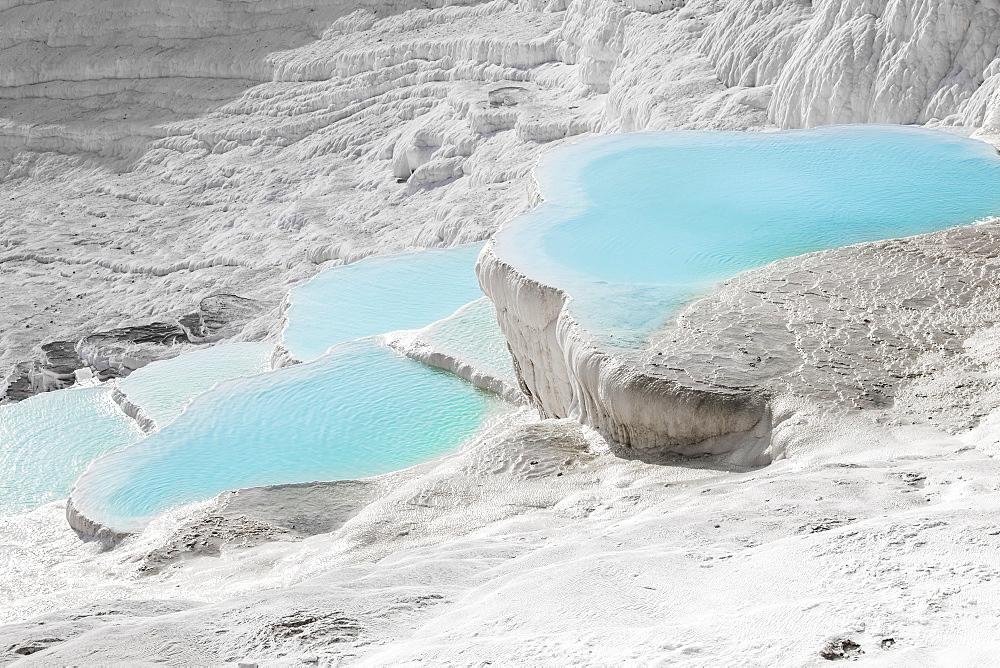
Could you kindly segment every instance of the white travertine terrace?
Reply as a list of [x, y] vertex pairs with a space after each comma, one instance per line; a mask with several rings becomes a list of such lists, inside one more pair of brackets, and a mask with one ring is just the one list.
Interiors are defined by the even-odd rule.
[[[961, 125], [993, 132], [999, 110], [996, 2], [891, 0], [679, 2], [618, 3], [607, 0], [492, 2], [425, 8], [402, 2], [329, 5], [312, 1], [229, 2], [60, 0], [46, 3], [9, 2], [0, 7], [0, 161], [3, 282], [20, 287], [0, 309], [0, 373], [9, 383], [34, 372], [22, 364], [42, 357], [37, 345], [48, 338], [70, 339], [129, 323], [179, 317], [204, 295], [224, 290], [259, 300], [265, 311], [277, 308], [287, 284], [312, 276], [318, 264], [353, 261], [370, 254], [480, 240], [528, 205], [529, 167], [543, 147], [581, 133], [680, 128], [745, 129], [872, 121]], [[279, 327], [269, 313], [236, 338], [273, 337]], [[58, 309], [37, 295], [67, 292]]]
[[[669, 459], [656, 466], [600, 451], [572, 420], [513, 422], [452, 457], [370, 483], [246, 494], [263, 509], [184, 508], [115, 550], [101, 553], [66, 528], [64, 503], [0, 521], [0, 662], [136, 664], [154, 657], [178, 663], [326, 663], [689, 664], [813, 665], [827, 656], [850, 659], [848, 640], [868, 659], [896, 664], [995, 662], [1000, 634], [996, 527], [1000, 377], [995, 227], [985, 226], [791, 259], [736, 278], [688, 311], [636, 367], [680, 383], [655, 352], [700, 355], [699, 383], [731, 371], [775, 398], [760, 471], [728, 467], [726, 458]], [[0, 377], [14, 381], [47, 340], [77, 341], [95, 331], [183, 316], [208, 294], [236, 293], [261, 304], [260, 316], [226, 338], [273, 341], [280, 329], [279, 304], [288, 287], [327, 266], [381, 253], [481, 240], [534, 202], [529, 168], [544, 148], [581, 134], [683, 128], [753, 130], [870, 121], [958, 126], [987, 136], [1000, 132], [998, 0], [534, 0], [457, 4], [367, 0], [358, 4], [145, 0], [0, 0], [0, 319]], [[558, 295], [537, 295], [534, 316], [554, 346], [578, 334], [557, 316]], [[715, 364], [750, 329], [743, 367]], [[530, 297], [531, 282], [507, 283], [495, 265], [497, 286]]]
[[[713, 294], [693, 303], [643, 351], [628, 352], [603, 348], [572, 319], [562, 292], [525, 277], [493, 253], [491, 244], [484, 249], [478, 269], [484, 290], [493, 299], [526, 393], [545, 416], [574, 418], [637, 450], [719, 454], [746, 445], [754, 439], [719, 438], [744, 432], [756, 438], [765, 437], [788, 416], [770, 406], [787, 398], [804, 399], [835, 411], [860, 410], [886, 424], [929, 424], [956, 434], [977, 426], [981, 418], [999, 408], [993, 362], [973, 340], [992, 331], [999, 320], [997, 281], [998, 227], [994, 222], [898, 240], [879, 241], [782, 260], [730, 279]], [[764, 463], [785, 453], [772, 447], [756, 461]]]
[[765, 432], [770, 429], [769, 414], [761, 392], [751, 387], [734, 388], [693, 378], [685, 382], [652, 374], [638, 367], [628, 354], [604, 349], [573, 318], [567, 307], [569, 298], [564, 292], [527, 277], [495, 254], [491, 243], [482, 252], [477, 268], [482, 288], [496, 306], [500, 325], [507, 339], [524, 392], [546, 418], [574, 418], [620, 443], [645, 451], [670, 451], [688, 454], [728, 452], [738, 442], [716, 438], [750, 431], [759, 424]]
[[[482, 251], [476, 268], [483, 291], [492, 300], [516, 365], [522, 391], [545, 418], [573, 418], [613, 440], [640, 451], [691, 454], [723, 454], [769, 434], [775, 423], [774, 398], [786, 395], [861, 409], [891, 407], [909, 356], [924, 348], [920, 333], [930, 326], [945, 332], [953, 348], [974, 330], [956, 323], [966, 317], [963, 300], [975, 301], [981, 328], [992, 325], [994, 292], [969, 278], [993, 266], [981, 247], [996, 248], [989, 235], [996, 223], [949, 231], [950, 244], [927, 246], [935, 264], [966, 263], [964, 274], [938, 266], [915, 276], [907, 251], [925, 239], [863, 244], [836, 252], [808, 254], [745, 273], [719, 288], [690, 287], [682, 313], [669, 312], [655, 286], [662, 280], [667, 291], [696, 280], [678, 271], [659, 278], [661, 268], [698, 266], [673, 253], [679, 248], [697, 258], [718, 256], [732, 264], [736, 245], [752, 246], [755, 233], [777, 223], [755, 216], [754, 203], [778, 177], [755, 185], [746, 200], [730, 194], [718, 229], [696, 222], [726, 190], [726, 179], [751, 181], [740, 161], [731, 175], [713, 166], [711, 177], [688, 186], [699, 198], [691, 208], [675, 185], [695, 170], [684, 162], [685, 152], [668, 152], [681, 137], [696, 136], [695, 151], [710, 151], [715, 137], [767, 140], [788, 136], [811, 137], [804, 171], [823, 161], [822, 136], [832, 136], [839, 128], [805, 132], [749, 135], [681, 133], [641, 134], [588, 140], [543, 156], [534, 173], [547, 201], [531, 213], [508, 222]], [[902, 235], [973, 222], [996, 209], [997, 177], [981, 182], [960, 171], [969, 161], [948, 162], [944, 154], [915, 160], [890, 159], [872, 172], [874, 152], [856, 177], [859, 182], [888, 183], [894, 168], [911, 163], [943, 170], [924, 180], [908, 171], [876, 198], [874, 207], [839, 220], [819, 201], [791, 214], [786, 199], [776, 198], [786, 228], [763, 243], [768, 250], [796, 247], [788, 240], [806, 229], [812, 249], [820, 238], [830, 247], [885, 236]], [[882, 332], [899, 326], [899, 306], [950, 294], [956, 300], [934, 325], [910, 321], [897, 332], [897, 350], [870, 352], [863, 336], [844, 337], [838, 350], [816, 355], [826, 342], [787, 341], [797, 327], [781, 309], [761, 309], [754, 294], [786, 302], [796, 292], [842, 294], [845, 300], [869, 303], [865, 322]], [[988, 143], [956, 139], [944, 133], [885, 126], [890, 135], [933, 136], [982, 156], [985, 171], [996, 168], [996, 149]], [[813, 317], [824, 329], [836, 331], [854, 326], [843, 318], [860, 318], [854, 308], [822, 310]], [[832, 230], [842, 232], [862, 220], [862, 237], [830, 237], [807, 222], [818, 211]], [[862, 191], [853, 185], [839, 185], [823, 196], [837, 198], [840, 210], [850, 210], [849, 194]], [[649, 342], [641, 324], [661, 316], [672, 321]], [[960, 213], [966, 184], [968, 196], [990, 198], [985, 208]], [[599, 238], [585, 262], [559, 254]], [[851, 172], [847, 164], [806, 182], [829, 184]], [[894, 216], [907, 223], [926, 215], [925, 227], [880, 227]], [[639, 152], [667, 148], [661, 163], [640, 157]], [[595, 165], [609, 154], [620, 159], [602, 173]], [[854, 376], [845, 380], [829, 373], [839, 363]], [[854, 280], [879, 285], [871, 296], [858, 289]], [[713, 248], [701, 250], [698, 236], [718, 240]], [[818, 282], [804, 285], [796, 279], [805, 272]], [[767, 273], [769, 285], [758, 286], [753, 282]], [[870, 133], [864, 151], [877, 151]], [[863, 132], [880, 133], [883, 126], [867, 126]], [[661, 225], [671, 234], [647, 234]], [[906, 210], [904, 201], [929, 207]], [[778, 161], [791, 163], [790, 152], [784, 151]], [[609, 179], [615, 187], [586, 181]], [[878, 156], [896, 156], [889, 147]], [[599, 224], [602, 236], [594, 236], [592, 228]], [[795, 180], [795, 169], [783, 176]]]

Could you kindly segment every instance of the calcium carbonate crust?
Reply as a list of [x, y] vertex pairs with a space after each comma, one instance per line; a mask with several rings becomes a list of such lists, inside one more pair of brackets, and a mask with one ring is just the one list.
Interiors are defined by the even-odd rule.
[[572, 418], [601, 432], [606, 437], [640, 451], [667, 451], [685, 454], [720, 453], [732, 448], [735, 442], [718, 437], [749, 432], [757, 427], [768, 429], [768, 403], [762, 390], [733, 388], [694, 381], [687, 383], [647, 374], [619, 353], [601, 349], [570, 315], [568, 294], [525, 276], [496, 255], [493, 242], [484, 248], [476, 267], [482, 289], [496, 306], [500, 327], [507, 339], [523, 393], [546, 418]]
[[516, 405], [525, 403], [525, 397], [519, 389], [512, 386], [503, 379], [482, 370], [455, 355], [435, 349], [419, 337], [419, 330], [395, 332], [381, 337], [385, 344], [401, 354], [423, 364], [448, 371], [478, 388], [491, 392]]
[[155, 422], [145, 411], [141, 406], [131, 401], [128, 397], [118, 386], [114, 386], [111, 392], [111, 398], [116, 403], [123, 413], [134, 421], [147, 434], [156, 430], [157, 426]]
[[66, 503], [66, 519], [70, 527], [80, 536], [85, 539], [98, 541], [109, 547], [113, 547], [130, 534], [116, 531], [83, 515], [75, 506], [71, 494]]

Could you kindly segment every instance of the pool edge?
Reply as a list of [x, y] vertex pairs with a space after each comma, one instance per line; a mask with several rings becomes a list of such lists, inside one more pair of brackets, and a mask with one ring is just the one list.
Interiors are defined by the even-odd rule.
[[751, 432], [770, 419], [769, 402], [763, 390], [743, 390], [721, 387], [706, 390], [642, 372], [637, 366], [610, 351], [602, 349], [569, 313], [567, 293], [526, 276], [495, 254], [493, 240], [482, 251], [475, 267], [482, 289], [495, 305], [500, 327], [508, 343], [522, 391], [544, 417], [575, 419], [619, 443], [643, 451], [687, 454], [721, 454], [733, 450], [737, 442], [719, 437]]

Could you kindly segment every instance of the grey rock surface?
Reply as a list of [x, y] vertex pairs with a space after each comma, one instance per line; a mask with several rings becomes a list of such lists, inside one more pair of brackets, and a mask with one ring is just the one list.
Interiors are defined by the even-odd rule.
[[769, 396], [792, 395], [847, 408], [876, 412], [883, 421], [894, 423], [929, 423], [951, 432], [973, 428], [980, 418], [999, 405], [996, 351], [980, 349], [977, 340], [1000, 321], [1000, 225], [993, 223], [955, 228], [921, 236], [868, 243], [781, 260], [725, 282], [716, 292], [691, 304], [671, 327], [659, 335], [649, 349], [632, 357], [643, 373], [680, 383], [766, 391]]
[[217, 556], [227, 549], [251, 547], [269, 541], [295, 541], [310, 536], [336, 531], [386, 490], [385, 481], [378, 479], [367, 479], [266, 486], [225, 492], [217, 497], [214, 507], [182, 524], [164, 544], [151, 551], [141, 559], [140, 572], [147, 575], [159, 573], [165, 568], [196, 556]]
[[134, 621], [185, 611], [198, 607], [201, 603], [176, 600], [171, 601], [155, 600], [142, 601], [131, 600], [122, 602], [104, 601], [75, 609], [56, 612], [41, 616], [25, 622], [0, 627], [0, 664], [6, 665], [43, 651], [52, 649], [65, 642], [91, 631], [119, 626]]
[[76, 381], [74, 370], [87, 369], [100, 380], [122, 377], [152, 361], [173, 357], [192, 348], [190, 344], [210, 343], [234, 334], [268, 310], [260, 302], [233, 294], [214, 294], [201, 299], [196, 310], [171, 321], [154, 321], [102, 330], [85, 335], [77, 341], [54, 341], [40, 345], [41, 359], [19, 363], [8, 377], [6, 390], [0, 393], [0, 403], [19, 401], [38, 393], [69, 387]]

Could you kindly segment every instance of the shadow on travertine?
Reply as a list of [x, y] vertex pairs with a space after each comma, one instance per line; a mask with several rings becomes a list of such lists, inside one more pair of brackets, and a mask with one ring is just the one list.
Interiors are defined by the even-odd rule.
[[166, 3], [140, 2], [122, 4], [98, 0], [65, 0], [55, 3], [19, 5], [0, 11], [0, 41], [7, 45], [0, 57], [0, 158], [22, 151], [52, 151], [65, 154], [82, 153], [104, 158], [137, 156], [150, 141], [170, 135], [167, 125], [204, 114], [239, 96], [245, 89], [272, 79], [272, 66], [267, 59], [269, 53], [300, 46], [317, 38], [325, 27], [344, 11], [319, 2], [294, 3], [272, 0], [261, 3], [202, 2], [182, 0]]

